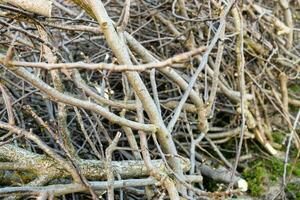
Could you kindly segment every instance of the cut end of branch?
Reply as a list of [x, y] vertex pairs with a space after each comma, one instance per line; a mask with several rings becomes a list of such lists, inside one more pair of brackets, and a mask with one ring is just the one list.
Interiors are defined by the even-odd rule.
[[248, 189], [248, 184], [246, 180], [242, 179], [238, 180], [237, 182], [238, 190], [239, 188], [242, 192], [246, 192]]

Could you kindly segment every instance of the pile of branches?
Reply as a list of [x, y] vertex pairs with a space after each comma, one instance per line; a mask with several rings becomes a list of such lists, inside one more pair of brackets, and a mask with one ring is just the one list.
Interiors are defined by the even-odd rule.
[[[33, 198], [44, 199], [62, 198], [71, 199], [183, 199], [214, 199], [245, 195], [248, 188], [246, 180], [241, 176], [242, 164], [257, 154], [276, 157], [285, 161], [285, 172], [291, 149], [300, 150], [300, 141], [296, 129], [299, 118], [300, 96], [299, 92], [300, 52], [300, 2], [287, 0], [269, 1], [168, 0], [164, 1], [148, 0], [74, 0], [70, 1], [50, 0], [0, 0], [0, 129], [0, 196], [7, 199]], [[275, 143], [273, 136], [274, 130], [279, 130], [286, 139], [284, 144]], [[277, 197], [282, 198], [288, 179], [285, 173]], [[211, 183], [221, 183], [217, 189], [208, 188]], [[281, 145], [287, 145], [284, 152]]]

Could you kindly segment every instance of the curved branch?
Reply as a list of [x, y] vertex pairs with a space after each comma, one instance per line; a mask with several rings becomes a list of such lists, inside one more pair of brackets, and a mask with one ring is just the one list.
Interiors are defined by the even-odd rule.
[[[156, 132], [156, 128], [154, 125], [148, 124], [143, 124], [122, 118], [108, 111], [102, 107], [94, 103], [88, 101], [84, 101], [73, 97], [72, 96], [61, 93], [54, 89], [44, 82], [37, 77], [27, 71], [23, 68], [17, 68], [19, 69], [14, 69], [11, 71], [43, 92], [50, 97], [50, 99], [70, 105], [79, 107], [95, 112], [100, 115], [108, 119], [111, 123], [115, 123], [123, 126], [127, 126], [132, 128], [134, 129], [147, 131], [152, 132]], [[5, 66], [8, 67], [9, 69], [9, 66]]]

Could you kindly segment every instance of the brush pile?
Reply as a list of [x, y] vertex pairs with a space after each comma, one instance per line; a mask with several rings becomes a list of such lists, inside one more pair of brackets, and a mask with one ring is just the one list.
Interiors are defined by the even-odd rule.
[[216, 199], [235, 198], [250, 199], [253, 189], [243, 172], [248, 169], [251, 161], [266, 159], [276, 159], [282, 161], [283, 171], [276, 183], [272, 198], [282, 199], [288, 197], [286, 186], [293, 177], [292, 168], [296, 168], [300, 142], [299, 134], [300, 80], [300, 1], [294, 0], [263, 1], [205, 0], [168, 0], [164, 1], [150, 0], [74, 0], [70, 1], [54, 0], [0, 0], [0, 192], [0, 196], [6, 199], [94, 199]]

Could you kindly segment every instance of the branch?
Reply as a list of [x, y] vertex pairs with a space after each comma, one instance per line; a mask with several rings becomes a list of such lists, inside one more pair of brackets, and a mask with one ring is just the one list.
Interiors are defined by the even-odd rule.
[[[118, 124], [122, 126], [126, 126], [130, 127], [134, 129], [147, 131], [152, 132], [156, 132], [156, 126], [149, 124], [143, 124], [122, 118], [108, 111], [102, 107], [94, 103], [88, 101], [84, 101], [73, 97], [72, 96], [61, 93], [54, 89], [37, 77], [30, 73], [26, 70], [23, 68], [19, 68], [15, 69], [14, 67], [13, 72], [14, 73], [22, 78], [34, 86], [39, 89], [47, 95], [53, 100], [57, 102], [61, 102], [70, 105], [83, 108], [88, 110], [93, 111], [102, 116], [108, 119], [110, 122]], [[5, 66], [8, 67], [10, 66]]]
[[[126, 72], [126, 75], [132, 87], [141, 101], [145, 110], [147, 113], [152, 123], [158, 127], [157, 134], [164, 152], [172, 155], [169, 160], [170, 164], [174, 170], [179, 176], [183, 176], [183, 171], [180, 165], [180, 160], [176, 157], [177, 153], [176, 147], [170, 133], [167, 129], [161, 116], [156, 108], [156, 106], [147, 89], [141, 78], [137, 72]], [[119, 63], [128, 65], [132, 65], [128, 51], [128, 48], [125, 43], [123, 39], [119, 37], [119, 36], [115, 30], [111, 18], [109, 17], [105, 8], [101, 1], [96, 1], [88, 0], [89, 4], [88, 4], [92, 10], [102, 30], [109, 48], [110, 47], [117, 58]]]
[[[12, 170], [16, 169], [21, 170], [25, 170], [33, 173], [39, 176], [44, 175], [48, 175], [53, 178], [66, 178], [71, 176], [62, 166], [58, 165], [56, 161], [47, 156], [34, 153], [13, 145], [6, 144], [1, 146], [0, 147], [0, 160], [7, 161], [7, 163], [2, 165], [3, 169], [5, 168], [9, 168]], [[123, 178], [133, 178], [149, 176], [149, 171], [142, 160], [125, 160], [123, 161], [112, 161], [111, 164], [113, 169], [115, 173], [120, 175]], [[78, 159], [78, 164], [81, 170], [83, 176], [87, 177], [90, 180], [97, 180], [106, 179], [107, 173], [105, 170], [105, 162], [103, 161], [96, 160]], [[166, 171], [164, 163], [162, 160], [152, 160], [151, 162], [154, 168], [162, 173]], [[188, 171], [190, 167], [190, 164], [187, 159], [181, 159], [181, 166], [184, 171]], [[12, 165], [12, 163], [17, 163], [23, 167], [18, 168], [17, 166]]]
[[[175, 63], [177, 63], [188, 59], [193, 56], [197, 55], [205, 50], [205, 47], [199, 47], [197, 49], [180, 54], [177, 55], [171, 58], [158, 62], [154, 62], [146, 64], [136, 65], [121, 65], [102, 63], [86, 63], [82, 62], [68, 63], [56, 63], [34, 62], [27, 62], [13, 61], [9, 62], [9, 64], [15, 67], [27, 67], [40, 68], [48, 70], [67, 69], [75, 69], [98, 70], [107, 70], [116, 72], [127, 71], [143, 71], [154, 68], [161, 68], [165, 67], [170, 66]], [[0, 58], [0, 63], [4, 63], [4, 58]]]
[[[47, 193], [51, 195], [58, 196], [59, 196], [71, 193], [82, 192], [86, 191], [86, 188], [79, 184], [57, 184], [59, 185], [41, 186], [33, 187], [33, 186], [11, 187], [1, 188], [0, 191], [0, 196], [1, 196], [19, 193], [24, 194], [31, 194], [35, 195], [43, 193]], [[148, 177], [150, 178], [140, 179], [134, 179], [122, 180], [114, 181], [113, 186], [114, 188], [135, 187], [139, 187], [143, 186], [152, 185], [156, 183], [157, 182], [154, 178]], [[89, 183], [94, 190], [106, 190], [109, 185], [108, 181], [92, 181], [94, 182], [89, 182]]]
[[20, 8], [27, 11], [31, 12], [48, 17], [51, 17], [52, 6], [52, 2], [48, 0], [0, 0], [0, 3], [3, 4], [10, 4]]

